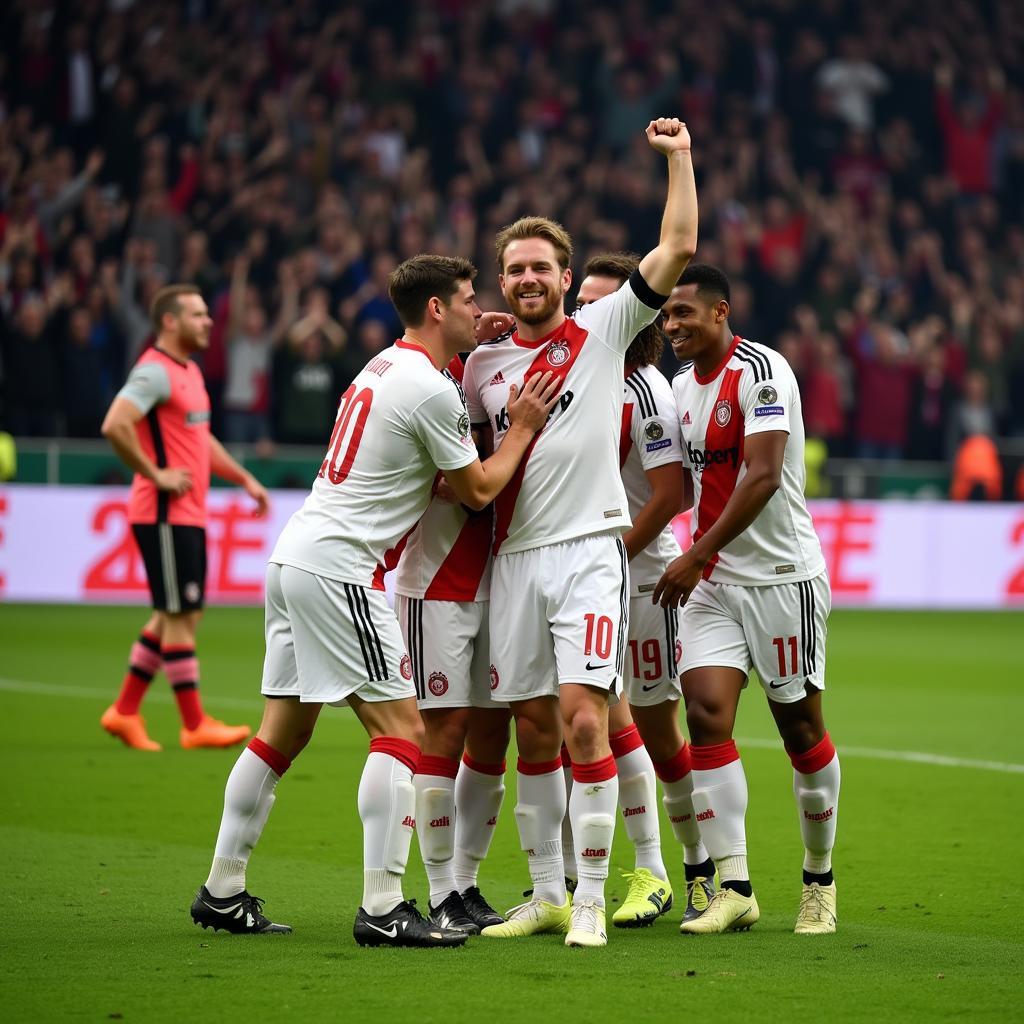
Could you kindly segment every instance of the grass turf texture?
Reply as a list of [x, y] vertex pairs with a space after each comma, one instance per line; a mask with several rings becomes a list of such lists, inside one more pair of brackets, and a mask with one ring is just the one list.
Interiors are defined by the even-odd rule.
[[[250, 889], [267, 898], [268, 914], [295, 927], [293, 936], [237, 937], [197, 929], [187, 915], [192, 895], [207, 873], [221, 807], [223, 784], [238, 751], [181, 751], [176, 745], [178, 721], [162, 675], [144, 707], [151, 734], [166, 746], [158, 756], [129, 751], [102, 733], [97, 720], [119, 685], [131, 640], [145, 617], [141, 609], [0, 606], [0, 738], [4, 755], [1, 845], [5, 858], [0, 975], [5, 1020], [247, 1020], [272, 1014], [307, 1020], [353, 1018], [405, 1021], [543, 1020], [569, 1015], [589, 1021], [760, 1020], [904, 1021], [1021, 1019], [1022, 899], [1017, 863], [1024, 775], [842, 754], [844, 747], [918, 751], [987, 761], [1022, 762], [1021, 617], [1010, 614], [835, 613], [831, 620], [827, 714], [844, 766], [837, 857], [840, 929], [835, 937], [807, 938], [791, 934], [799, 894], [801, 849], [788, 760], [780, 748], [740, 743], [750, 790], [748, 837], [761, 921], [750, 933], [701, 938], [679, 936], [680, 905], [649, 930], [613, 931], [606, 950], [568, 950], [556, 936], [509, 942], [475, 939], [455, 951], [360, 950], [350, 936], [361, 889], [361, 838], [354, 797], [367, 742], [351, 713], [325, 708], [317, 735], [279, 788], [277, 805], [250, 867]], [[258, 723], [262, 642], [259, 610], [210, 610], [199, 638], [208, 709], [229, 722]], [[528, 880], [513, 827], [513, 776], [492, 853], [481, 876], [484, 892], [500, 909], [515, 904]], [[755, 685], [744, 695], [736, 736], [768, 741], [774, 732], [764, 698]], [[625, 894], [617, 869], [631, 867], [631, 846], [618, 829], [609, 897]], [[425, 881], [414, 841], [405, 893], [426, 902]], [[678, 898], [684, 886], [678, 851], [663, 820], [663, 843]]]

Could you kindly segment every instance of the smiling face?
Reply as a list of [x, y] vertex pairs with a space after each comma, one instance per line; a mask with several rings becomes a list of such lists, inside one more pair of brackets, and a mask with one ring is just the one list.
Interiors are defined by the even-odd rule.
[[715, 353], [722, 342], [723, 328], [729, 314], [729, 304], [726, 300], [698, 294], [698, 285], [694, 283], [674, 287], [662, 309], [662, 330], [670, 342], [674, 354], [679, 361], [693, 360], [699, 363], [702, 356]]
[[564, 314], [564, 298], [571, 282], [571, 271], [560, 267], [553, 243], [540, 238], [524, 238], [510, 242], [504, 252], [504, 270], [499, 276], [499, 283], [510, 310], [519, 322], [532, 326], [541, 325]]

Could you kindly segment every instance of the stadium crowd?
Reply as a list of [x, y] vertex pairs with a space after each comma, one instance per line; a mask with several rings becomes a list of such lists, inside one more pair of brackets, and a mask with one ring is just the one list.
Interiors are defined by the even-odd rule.
[[384, 283], [397, 262], [423, 250], [468, 256], [477, 264], [482, 308], [501, 309], [491, 242], [496, 228], [527, 212], [555, 217], [578, 239], [578, 261], [609, 248], [645, 251], [657, 236], [664, 185], [639, 126], [656, 115], [681, 111], [693, 136], [702, 217], [697, 260], [719, 264], [734, 281], [732, 324], [743, 335], [781, 349], [799, 375], [809, 436], [824, 439], [831, 453], [874, 458], [948, 459], [965, 436], [1024, 434], [1024, 16], [1013, 0], [956, 0], [942, 5], [724, 0], [710, 9], [696, 1], [424, 0], [376, 5], [308, 0], [154, 2], [13, 0], [0, 15], [0, 427], [22, 436], [97, 436], [104, 410], [153, 334], [146, 308], [159, 286], [179, 279], [201, 284], [216, 321], [203, 366], [214, 406], [214, 430], [229, 442], [323, 444], [342, 389], [367, 359], [401, 332]]

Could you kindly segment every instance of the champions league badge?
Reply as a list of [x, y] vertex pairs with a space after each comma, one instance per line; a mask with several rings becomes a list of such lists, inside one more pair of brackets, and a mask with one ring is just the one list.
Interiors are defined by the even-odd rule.
[[570, 352], [568, 344], [563, 341], [551, 342], [546, 353], [546, 358], [550, 365], [557, 367], [562, 365], [567, 362], [570, 356]]
[[724, 428], [730, 422], [732, 415], [732, 407], [731, 402], [727, 399], [722, 399], [716, 404], [714, 412], [714, 418], [718, 426]]

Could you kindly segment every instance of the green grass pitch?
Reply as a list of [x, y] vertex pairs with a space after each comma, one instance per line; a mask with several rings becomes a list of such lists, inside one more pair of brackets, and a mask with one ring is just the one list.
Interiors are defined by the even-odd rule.
[[[6, 1021], [361, 1020], [433, 1022], [496, 1021], [907, 1021], [1024, 1019], [1020, 811], [1024, 794], [1023, 618], [1018, 614], [835, 613], [831, 621], [826, 711], [844, 765], [837, 855], [840, 927], [835, 937], [794, 937], [801, 851], [790, 773], [758, 686], [745, 693], [737, 731], [750, 789], [748, 828], [751, 869], [763, 916], [752, 932], [700, 939], [679, 936], [677, 910], [646, 931], [612, 932], [606, 950], [571, 950], [555, 936], [509, 943], [477, 939], [454, 951], [361, 950], [350, 937], [361, 888], [361, 839], [354, 798], [366, 741], [351, 713], [326, 709], [313, 742], [282, 783], [270, 823], [250, 865], [249, 885], [295, 933], [284, 937], [235, 937], [198, 930], [187, 916], [192, 894], [206, 876], [233, 751], [185, 752], [176, 747], [177, 721], [166, 683], [160, 675], [144, 709], [152, 735], [166, 745], [159, 756], [130, 752], [102, 733], [97, 718], [116, 692], [142, 609], [0, 606], [0, 741], [3, 750], [0, 842], [4, 863], [0, 951], [0, 1011]], [[212, 609], [199, 638], [204, 692], [209, 710], [228, 721], [258, 722], [262, 637], [260, 610]], [[517, 903], [528, 880], [514, 832], [512, 777], [493, 852], [482, 873], [482, 887], [500, 908]], [[631, 847], [618, 829], [609, 897], [624, 893], [617, 870], [631, 865]], [[414, 842], [405, 892], [425, 903], [425, 881]], [[662, 824], [673, 883], [682, 886], [681, 858]], [[908, 750], [962, 760], [965, 765], [907, 761]]]

